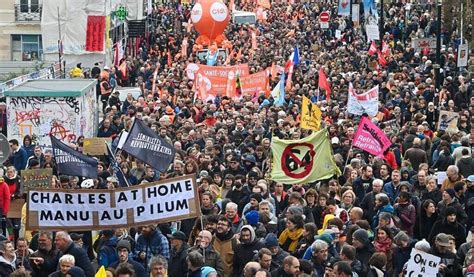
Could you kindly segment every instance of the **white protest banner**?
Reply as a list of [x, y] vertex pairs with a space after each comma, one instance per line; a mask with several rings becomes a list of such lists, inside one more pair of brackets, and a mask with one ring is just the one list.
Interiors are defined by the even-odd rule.
[[469, 54], [468, 48], [468, 44], [461, 44], [460, 46], [459, 44], [458, 51], [457, 66], [460, 67], [466, 67], [468, 63], [468, 52]]
[[405, 276], [437, 276], [439, 269], [439, 265], [441, 261], [441, 258], [424, 252], [419, 251], [413, 248], [411, 252], [410, 260], [408, 261], [407, 272], [408, 274]]
[[412, 47], [414, 48], [415, 52], [419, 52], [425, 48], [434, 49], [436, 48], [436, 39], [434, 38], [417, 38], [412, 40]]
[[379, 30], [379, 26], [377, 25], [368, 25], [370, 24], [366, 25], [366, 29], [367, 39], [369, 41], [374, 40], [379, 40], [380, 38]]
[[354, 24], [354, 27], [358, 27], [360, 22], [359, 17], [360, 19], [360, 13], [359, 4], [352, 4], [352, 20]]
[[111, 190], [65, 190], [34, 188], [29, 190], [27, 201], [27, 229], [32, 230], [99, 230], [161, 223], [175, 221], [200, 216], [200, 210], [196, 182], [193, 174], [181, 177], [130, 187]]

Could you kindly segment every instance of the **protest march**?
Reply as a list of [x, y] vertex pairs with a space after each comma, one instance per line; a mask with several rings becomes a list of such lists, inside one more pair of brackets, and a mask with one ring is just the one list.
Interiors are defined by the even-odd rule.
[[[0, 159], [3, 163], [0, 169], [0, 277], [12, 276], [55, 277], [327, 277], [474, 276], [474, 73], [469, 65], [473, 38], [472, 22], [474, 7], [472, 1], [460, 1], [288, 0], [148, 0], [140, 8], [146, 16], [146, 34], [135, 36], [111, 53], [115, 59], [109, 64], [96, 63], [89, 71], [78, 62], [65, 79], [84, 91], [76, 94], [67, 92], [64, 102], [52, 93], [42, 96], [30, 91], [7, 90], [0, 100]], [[52, 113], [48, 105], [63, 107]], [[123, 33], [135, 31], [124, 27]]]

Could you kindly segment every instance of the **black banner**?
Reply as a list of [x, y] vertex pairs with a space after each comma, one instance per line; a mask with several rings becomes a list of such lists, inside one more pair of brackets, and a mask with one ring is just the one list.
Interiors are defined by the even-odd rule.
[[165, 172], [173, 161], [175, 156], [175, 148], [167, 142], [167, 141], [160, 137], [140, 120], [136, 119], [122, 148], [122, 150], [139, 159], [161, 172]]
[[79, 176], [91, 178], [97, 178], [97, 167], [98, 163], [96, 159], [85, 155], [75, 150], [63, 143], [54, 136], [50, 136], [52, 144], [53, 153], [57, 167], [57, 171], [62, 174], [66, 175], [75, 176]]

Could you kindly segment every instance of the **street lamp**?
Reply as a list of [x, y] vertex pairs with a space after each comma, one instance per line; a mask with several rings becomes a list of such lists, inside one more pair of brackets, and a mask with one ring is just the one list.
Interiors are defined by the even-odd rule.
[[437, 16], [436, 37], [436, 65], [434, 66], [435, 74], [435, 80], [436, 90], [439, 91], [441, 83], [440, 69], [441, 65], [441, 27], [442, 5], [442, 0], [438, 0], [437, 3]]

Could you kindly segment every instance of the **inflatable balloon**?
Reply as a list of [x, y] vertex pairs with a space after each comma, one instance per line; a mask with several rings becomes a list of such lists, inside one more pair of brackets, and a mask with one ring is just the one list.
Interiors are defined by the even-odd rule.
[[191, 10], [191, 20], [195, 29], [200, 35], [195, 43], [207, 46], [214, 42], [220, 45], [225, 39], [223, 33], [230, 19], [230, 14], [226, 5], [220, 0], [198, 0]]

